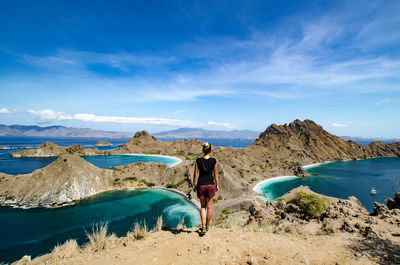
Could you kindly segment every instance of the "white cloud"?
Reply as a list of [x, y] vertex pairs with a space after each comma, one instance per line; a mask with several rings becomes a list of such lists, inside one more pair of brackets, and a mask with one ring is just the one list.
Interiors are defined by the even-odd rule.
[[41, 110], [37, 111], [33, 110], [27, 110], [28, 113], [32, 114], [37, 116], [37, 123], [42, 124], [47, 124], [52, 122], [56, 120], [58, 121], [67, 120], [72, 120], [73, 118], [71, 115], [60, 112], [56, 112], [52, 110], [48, 109], [44, 109], [46, 110]]
[[145, 124], [163, 126], [195, 127], [202, 127], [211, 126], [227, 128], [237, 128], [229, 123], [209, 121], [210, 122], [200, 122], [184, 120], [161, 118], [135, 117], [113, 116], [98, 116], [94, 114], [81, 113], [73, 115], [68, 114], [60, 112], [56, 112], [52, 110], [47, 109], [37, 111], [33, 110], [29, 110], [26, 112], [37, 116], [37, 123], [42, 124], [50, 123], [54, 121], [73, 120], [81, 121], [85, 122], [102, 123], [111, 123], [134, 124]]
[[0, 114], [9, 114], [13, 113], [13, 111], [5, 108], [1, 108], [0, 110]]
[[347, 127], [347, 125], [346, 124], [332, 123], [331, 125], [335, 127]]

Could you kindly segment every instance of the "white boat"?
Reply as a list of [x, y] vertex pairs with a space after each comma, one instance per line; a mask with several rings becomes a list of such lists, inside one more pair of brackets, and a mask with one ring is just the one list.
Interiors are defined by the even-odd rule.
[[376, 195], [376, 190], [377, 189], [373, 188], [371, 190], [371, 195]]

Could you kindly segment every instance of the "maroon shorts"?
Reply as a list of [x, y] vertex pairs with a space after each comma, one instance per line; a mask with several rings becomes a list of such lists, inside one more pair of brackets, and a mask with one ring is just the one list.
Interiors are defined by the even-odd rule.
[[212, 185], [202, 185], [197, 187], [197, 197], [200, 198], [213, 198], [215, 196], [216, 190], [216, 185], [214, 184], [210, 184]]

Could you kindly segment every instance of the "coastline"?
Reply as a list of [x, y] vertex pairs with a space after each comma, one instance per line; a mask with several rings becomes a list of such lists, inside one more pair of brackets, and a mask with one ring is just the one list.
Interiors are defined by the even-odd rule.
[[293, 179], [299, 178], [301, 177], [295, 176], [279, 176], [271, 178], [259, 182], [253, 187], [253, 191], [254, 191], [258, 194], [260, 198], [264, 200], [264, 198], [261, 193], [261, 186], [262, 188], [265, 184], [278, 181], [281, 181]]
[[[182, 159], [181, 159], [177, 157], [169, 156], [165, 155], [151, 154], [114, 154], [117, 155], [134, 156], [149, 156], [164, 157], [176, 160], [178, 161], [176, 162], [175, 163], [171, 165], [166, 165], [170, 167], [174, 167], [176, 166], [182, 162]], [[159, 162], [155, 162], [153, 163], [157, 163]], [[96, 156], [95, 154], [94, 156]], [[113, 156], [112, 154], [111, 156]]]
[[173, 192], [183, 197], [186, 201], [190, 203], [196, 208], [200, 211], [201, 206], [199, 202], [197, 200], [193, 199], [189, 199], [184, 192], [174, 189], [172, 189], [160, 186], [154, 186], [152, 187], [147, 188], [150, 189], [157, 189], [166, 190], [172, 192]]
[[324, 164], [327, 164], [337, 162], [343, 162], [350, 161], [352, 160], [347, 160], [345, 161], [327, 161], [315, 163], [302, 166], [301, 167], [306, 170], [310, 168], [312, 168], [320, 166]]

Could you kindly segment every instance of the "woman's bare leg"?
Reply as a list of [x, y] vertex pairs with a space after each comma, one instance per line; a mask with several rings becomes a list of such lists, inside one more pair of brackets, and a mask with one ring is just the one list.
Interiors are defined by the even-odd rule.
[[212, 219], [213, 211], [213, 198], [206, 198], [207, 214], [206, 222], [206, 226], [209, 227], [211, 219]]
[[206, 210], [207, 204], [206, 199], [208, 198], [200, 198], [201, 208], [200, 213], [201, 217], [201, 221], [202, 227], [205, 227], [206, 221]]

